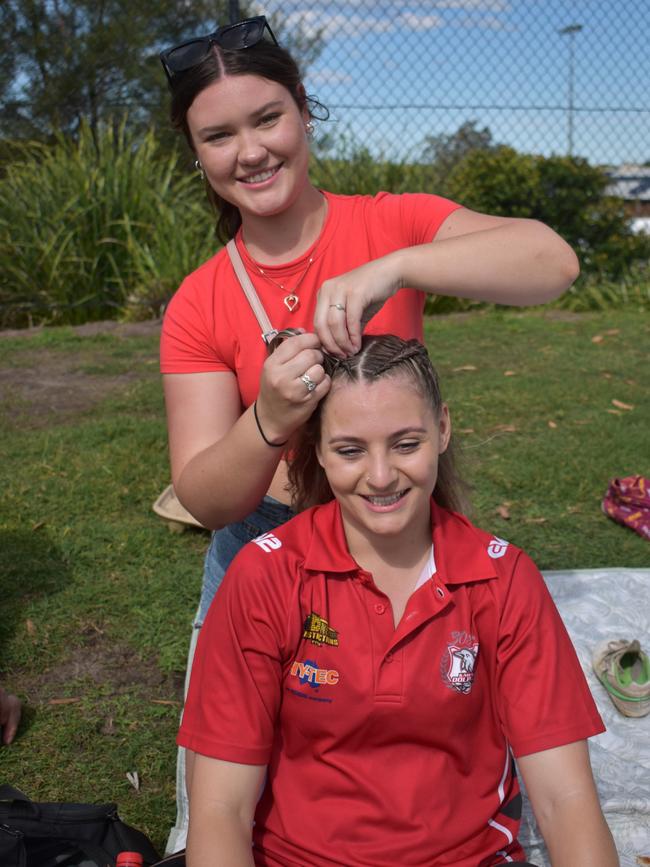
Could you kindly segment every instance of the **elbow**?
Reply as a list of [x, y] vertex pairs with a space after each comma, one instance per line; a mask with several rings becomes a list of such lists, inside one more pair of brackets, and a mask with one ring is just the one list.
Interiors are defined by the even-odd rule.
[[556, 299], [572, 286], [580, 274], [580, 265], [578, 257], [572, 247], [551, 229], [543, 224], [538, 224], [545, 229], [546, 238], [538, 254], [540, 263], [546, 276], [533, 303], [545, 303]]

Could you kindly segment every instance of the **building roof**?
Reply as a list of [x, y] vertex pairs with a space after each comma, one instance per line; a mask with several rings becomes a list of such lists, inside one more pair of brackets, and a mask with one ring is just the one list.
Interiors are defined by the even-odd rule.
[[611, 180], [606, 189], [606, 194], [618, 197], [628, 201], [650, 201], [650, 166], [642, 166], [631, 164], [624, 164], [617, 167], [613, 167], [606, 170]]

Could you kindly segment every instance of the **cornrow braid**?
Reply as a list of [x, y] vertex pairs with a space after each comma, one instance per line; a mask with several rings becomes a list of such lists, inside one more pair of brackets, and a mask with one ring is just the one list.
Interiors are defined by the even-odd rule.
[[[323, 367], [332, 380], [332, 394], [340, 381], [371, 383], [379, 378], [387, 376], [404, 376], [409, 380], [424, 399], [430, 403], [436, 417], [440, 414], [443, 404], [438, 378], [426, 348], [417, 340], [404, 340], [393, 335], [369, 335], [363, 337], [361, 349], [356, 355], [343, 359], [324, 353]], [[316, 449], [320, 436], [322, 406], [328, 401], [326, 396], [320, 403], [300, 434], [289, 469], [289, 484], [294, 507], [299, 510], [331, 500], [333, 495], [324, 472], [317, 459]], [[439, 457], [438, 478], [433, 495], [439, 505], [458, 511], [466, 511], [468, 507], [467, 486], [456, 472], [453, 443], [451, 439], [447, 448]]]

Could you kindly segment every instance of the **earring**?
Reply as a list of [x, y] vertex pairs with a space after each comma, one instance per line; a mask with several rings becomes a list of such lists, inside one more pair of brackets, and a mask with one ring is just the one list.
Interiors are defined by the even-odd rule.
[[199, 173], [201, 180], [205, 180], [205, 176], [202, 165], [198, 159], [196, 159], [194, 163], [194, 167]]
[[305, 125], [305, 131], [308, 138], [311, 139], [313, 138], [315, 128], [314, 124], [310, 119]]

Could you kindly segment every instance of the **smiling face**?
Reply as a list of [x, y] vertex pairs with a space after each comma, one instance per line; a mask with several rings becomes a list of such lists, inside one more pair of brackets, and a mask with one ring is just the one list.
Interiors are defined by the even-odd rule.
[[397, 374], [370, 381], [335, 383], [322, 408], [320, 435], [317, 455], [333, 493], [340, 505], [347, 539], [352, 553], [362, 544], [376, 546], [430, 543], [430, 498], [436, 483], [439, 456], [447, 447], [451, 430], [447, 407], [443, 404], [437, 414], [407, 375]]
[[216, 193], [239, 209], [245, 224], [247, 218], [271, 216], [286, 211], [309, 193], [308, 174], [309, 150], [305, 126], [309, 118], [305, 108], [302, 112], [290, 93], [282, 84], [254, 75], [226, 75], [204, 89], [195, 98], [187, 113], [187, 122], [196, 153], [210, 184]]

